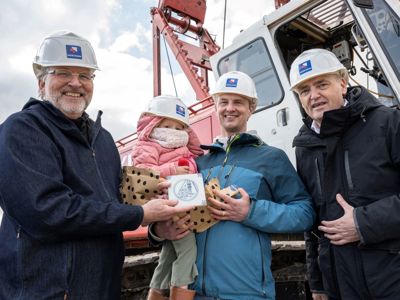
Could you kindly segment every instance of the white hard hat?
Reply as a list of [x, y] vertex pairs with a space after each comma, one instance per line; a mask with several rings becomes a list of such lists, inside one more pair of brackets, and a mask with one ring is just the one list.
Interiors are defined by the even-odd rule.
[[324, 49], [317, 48], [315, 49], [307, 50], [300, 54], [293, 62], [290, 69], [290, 78], [291, 90], [301, 83], [309, 79], [325, 74], [335, 73], [339, 71], [345, 72], [343, 73], [347, 75], [347, 70], [345, 67], [331, 51]]
[[33, 69], [36, 76], [38, 79], [42, 74], [43, 67], [56, 66], [70, 66], [83, 67], [96, 70], [100, 70], [99, 69], [93, 48], [88, 40], [71, 32], [65, 31], [61, 31], [50, 35], [43, 40], [38, 50], [33, 62]]
[[178, 98], [173, 96], [165, 95], [160, 95], [162, 96], [157, 96], [150, 100], [146, 110], [142, 114], [149, 114], [157, 116], [170, 118], [178, 121], [185, 124], [185, 125], [189, 126], [189, 112], [187, 106]]
[[225, 94], [225, 93], [241, 95], [254, 100], [255, 104], [258, 99], [256, 89], [253, 79], [245, 73], [238, 71], [232, 71], [224, 74], [219, 78], [210, 94], [214, 97], [220, 94]]

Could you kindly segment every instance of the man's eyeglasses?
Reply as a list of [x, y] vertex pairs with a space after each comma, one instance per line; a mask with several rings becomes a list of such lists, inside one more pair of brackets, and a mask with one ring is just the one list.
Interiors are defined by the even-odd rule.
[[72, 80], [74, 75], [78, 75], [78, 78], [81, 83], [88, 83], [92, 82], [95, 77], [95, 74], [88, 73], [84, 72], [78, 73], [74, 73], [68, 70], [60, 69], [54, 69], [49, 71], [48, 70], [47, 74], [51, 74], [56, 76], [59, 80], [66, 82], [68, 82]]

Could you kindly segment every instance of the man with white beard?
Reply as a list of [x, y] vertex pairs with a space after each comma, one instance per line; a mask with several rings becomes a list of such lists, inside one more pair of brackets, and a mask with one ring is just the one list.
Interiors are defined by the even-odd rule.
[[83, 300], [102, 299], [120, 299], [120, 284], [124, 255], [122, 231], [135, 229], [140, 225], [168, 219], [187, 208], [175, 208], [176, 200], [155, 199], [142, 206], [133, 206], [121, 203], [119, 189], [121, 170], [120, 158], [112, 136], [101, 126], [100, 111], [95, 122], [84, 112], [92, 100], [94, 72], [99, 69], [93, 49], [87, 40], [71, 32], [58, 32], [44, 39], [33, 62], [33, 68], [38, 81], [40, 100], [31, 98], [21, 111], [10, 116], [0, 127], [0, 206], [4, 213], [0, 228], [0, 299], [79, 299]]

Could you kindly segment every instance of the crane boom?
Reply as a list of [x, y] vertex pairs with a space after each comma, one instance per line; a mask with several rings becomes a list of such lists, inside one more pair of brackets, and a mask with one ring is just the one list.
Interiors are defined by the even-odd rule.
[[[153, 28], [153, 94], [156, 96], [161, 94], [161, 78], [160, 39], [161, 33], [165, 39], [179, 64], [189, 81], [199, 101], [209, 97], [208, 72], [211, 68], [209, 57], [219, 51], [220, 47], [216, 44], [209, 33], [203, 26], [206, 8], [206, 0], [161, 0], [158, 7], [151, 8]], [[182, 39], [186, 35], [191, 34], [198, 44], [192, 44]]]

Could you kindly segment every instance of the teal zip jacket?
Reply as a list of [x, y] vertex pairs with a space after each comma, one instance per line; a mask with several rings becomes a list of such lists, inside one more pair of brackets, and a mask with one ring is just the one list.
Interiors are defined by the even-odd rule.
[[245, 220], [241, 222], [221, 221], [206, 231], [196, 235], [198, 249], [197, 264], [199, 275], [194, 285], [197, 293], [201, 295], [223, 299], [231, 299], [238, 300], [275, 299], [274, 280], [270, 269], [271, 261], [271, 233], [291, 233], [302, 232], [311, 228], [315, 219], [315, 215], [310, 197], [285, 153], [281, 150], [267, 145], [255, 135], [243, 133], [231, 139], [225, 150], [220, 143], [202, 147], [210, 152], [206, 155], [195, 160], [206, 182], [216, 176], [219, 180], [222, 188], [231, 185], [243, 188], [249, 194], [251, 201], [249, 212]]

